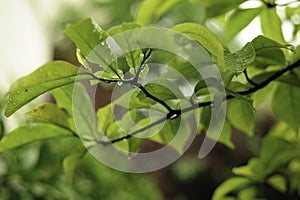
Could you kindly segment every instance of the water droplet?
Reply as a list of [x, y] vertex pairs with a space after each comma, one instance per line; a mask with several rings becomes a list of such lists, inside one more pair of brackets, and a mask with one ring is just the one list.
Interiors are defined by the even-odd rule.
[[137, 88], [138, 86], [134, 84], [131, 84], [132, 89], [133, 88]]
[[174, 119], [178, 117], [178, 114], [173, 114], [170, 118], [170, 119]]
[[286, 46], [288, 50], [292, 51], [290, 52], [296, 53], [296, 49], [294, 45], [287, 44]]
[[117, 84], [118, 86], [122, 86], [123, 84], [123, 82], [122, 81], [118, 81]]
[[17, 103], [13, 102], [13, 106], [16, 106], [16, 104]]
[[19, 95], [20, 93], [20, 91], [16, 91], [18, 92], [15, 94]]
[[101, 41], [101, 46], [104, 46], [105, 44], [104, 40], [102, 43]]

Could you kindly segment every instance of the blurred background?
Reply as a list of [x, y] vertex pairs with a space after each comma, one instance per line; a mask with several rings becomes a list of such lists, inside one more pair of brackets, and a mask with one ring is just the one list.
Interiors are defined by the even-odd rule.
[[[200, 199], [210, 199], [213, 191], [221, 182], [232, 175], [231, 168], [245, 164], [250, 157], [257, 154], [260, 143], [260, 137], [266, 133], [275, 119], [271, 116], [261, 116], [257, 125], [257, 136], [248, 141], [246, 136], [235, 131], [232, 138], [236, 146], [234, 150], [229, 149], [219, 143], [207, 157], [200, 160], [197, 155], [203, 135], [198, 136], [191, 147], [183, 157], [167, 168], [151, 173], [141, 175], [121, 173], [104, 166], [90, 156], [86, 157], [78, 164], [79, 168], [72, 184], [67, 182], [64, 177], [62, 167], [62, 160], [78, 144], [71, 139], [67, 139], [35, 143], [0, 155], [0, 199], [157, 199], [187, 200]], [[105, 29], [126, 22], [133, 21], [141, 0], [0, 0], [0, 7], [0, 58], [1, 62], [0, 85], [0, 94], [3, 99], [11, 84], [17, 79], [31, 72], [43, 64], [51, 60], [58, 59], [64, 60], [77, 64], [75, 54], [75, 47], [68, 39], [63, 36], [63, 30], [67, 24], [74, 23], [86, 17], [92, 17]], [[164, 18], [156, 23], [166, 27], [183, 22], [191, 22], [204, 23], [222, 38], [222, 31], [216, 21], [205, 21], [205, 10], [200, 1], [195, 0], [183, 1], [166, 14]], [[247, 35], [241, 33], [231, 45], [234, 50], [261, 33], [256, 19], [255, 20], [244, 31]], [[19, 113], [16, 118], [2, 119], [0, 125], [2, 135], [13, 128], [24, 120]], [[111, 96], [109, 91], [103, 89], [103, 93], [106, 97], [102, 104], [107, 104]]]

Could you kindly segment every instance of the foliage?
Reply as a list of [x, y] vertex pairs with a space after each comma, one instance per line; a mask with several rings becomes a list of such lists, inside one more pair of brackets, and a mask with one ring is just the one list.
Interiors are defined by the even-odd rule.
[[[15, 130], [6, 137], [7, 141], [0, 148], [6, 148], [8, 144], [12, 148], [30, 140], [35, 140], [48, 139], [45, 141], [40, 141], [4, 152], [0, 156], [0, 199], [24, 199], [28, 200], [37, 199], [102, 199], [114, 199], [117, 197], [129, 199], [162, 199], [159, 192], [150, 178], [143, 175], [124, 174], [111, 169], [101, 164], [90, 155], [84, 156], [84, 150], [80, 141], [74, 137], [70, 137], [71, 133], [62, 127], [66, 124], [58, 124], [48, 124], [44, 122], [25, 125]], [[28, 114], [41, 117], [45, 120], [51, 120], [50, 116], [54, 116], [55, 113], [61, 113], [55, 104], [45, 104]], [[1, 118], [1, 131], [5, 134], [4, 123]], [[51, 134], [53, 136], [60, 136], [59, 140], [55, 139], [50, 139]], [[29, 133], [36, 136], [30, 137], [23, 137]], [[51, 118], [59, 122], [64, 122], [59, 118]], [[67, 133], [65, 137], [60, 137], [64, 134], [63, 132]], [[63, 111], [63, 116], [67, 115]], [[127, 183], [130, 179], [130, 184]]]
[[[273, 199], [275, 195], [295, 197], [300, 195], [299, 170], [299, 135], [300, 117], [298, 111], [300, 107], [299, 101], [300, 95], [299, 83], [300, 79], [300, 49], [286, 42], [282, 30], [282, 19], [279, 17], [277, 7], [285, 7], [286, 17], [294, 27], [293, 37], [296, 38], [299, 25], [295, 18], [299, 16], [299, 6], [285, 5], [278, 4], [274, 1], [262, 1], [256, 8], [245, 8], [241, 6], [246, 0], [226, 1], [192, 0], [188, 1], [172, 0], [165, 1], [155, 0], [143, 0], [140, 5], [134, 22], [126, 23], [107, 30], [102, 29], [94, 20], [89, 18], [67, 27], [64, 33], [76, 45], [78, 61], [82, 64], [81, 69], [64, 61], [55, 61], [47, 64], [15, 83], [8, 94], [5, 115], [9, 116], [38, 96], [50, 91], [58, 104], [45, 104], [26, 113], [35, 118], [34, 122], [21, 127], [6, 135], [0, 142], [0, 153], [28, 143], [44, 139], [70, 137], [76, 140], [88, 141], [89, 149], [101, 144], [115, 145], [130, 155], [134, 152], [138, 152], [146, 140], [151, 140], [166, 145], [174, 138], [179, 127], [176, 127], [188, 112], [199, 109], [199, 132], [208, 130], [212, 106], [215, 102], [214, 97], [209, 97], [208, 92], [219, 88], [209, 88], [207, 83], [189, 63], [172, 54], [167, 54], [158, 49], [152, 48], [131, 49], [124, 55], [118, 58], [114, 53], [114, 48], [107, 42], [107, 38], [126, 31], [142, 27], [157, 26], [164, 26], [170, 30], [182, 33], [203, 47], [217, 66], [224, 83], [218, 83], [225, 87], [226, 95], [224, 101], [228, 104], [225, 125], [220, 137], [208, 136], [226, 145], [230, 148], [234, 148], [231, 138], [232, 128], [251, 136], [255, 135], [256, 112], [262, 102], [269, 101], [279, 122], [264, 139], [259, 155], [249, 160], [248, 165], [232, 169], [236, 176], [224, 182], [216, 190], [213, 199], [245, 199], [266, 198]], [[88, 80], [92, 84], [115, 84], [119, 87], [131, 86], [136, 87], [131, 92], [125, 93], [108, 105], [97, 110], [98, 119], [94, 120], [94, 109], [86, 89], [79, 81]], [[151, 60], [157, 60], [180, 73], [193, 84], [194, 95], [186, 96], [180, 85], [172, 82], [176, 76], [170, 73], [160, 74], [157, 80], [144, 84], [140, 83], [152, 69]], [[256, 16], [260, 18], [263, 35], [254, 38], [237, 51], [233, 52], [228, 45]], [[187, 16], [182, 16], [166, 26], [163, 19], [173, 19], [172, 10], [180, 9], [185, 6], [199, 6], [205, 14], [200, 21], [190, 21]], [[71, 181], [81, 156], [73, 152], [64, 159], [65, 175]], [[207, 20], [215, 20], [224, 30], [221, 36], [204, 25]], [[116, 120], [111, 113], [120, 107], [127, 111]], [[76, 123], [81, 123], [86, 134], [81, 135], [76, 128]], [[72, 101], [75, 86], [79, 91], [78, 99]], [[150, 109], [156, 111], [161, 118], [147, 114]], [[184, 146], [172, 145], [179, 152], [183, 152]], [[135, 137], [139, 135], [148, 135], [153, 134], [146, 139]], [[192, 129], [187, 128], [187, 135], [192, 133]], [[129, 104], [124, 103], [130, 95]], [[183, 125], [189, 128], [189, 123]], [[77, 146], [82, 149], [82, 143]], [[80, 110], [84, 113], [75, 113]], [[101, 139], [107, 137], [108, 141]], [[177, 23], [183, 21], [189, 23]], [[192, 101], [192, 105], [186, 103]]]

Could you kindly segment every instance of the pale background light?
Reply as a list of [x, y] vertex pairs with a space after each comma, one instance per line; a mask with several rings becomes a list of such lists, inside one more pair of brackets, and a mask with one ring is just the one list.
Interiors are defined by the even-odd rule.
[[[1, 29], [0, 34], [0, 67], [1, 71], [0, 76], [0, 90], [2, 95], [7, 93], [11, 84], [19, 78], [28, 74], [40, 66], [51, 60], [53, 56], [53, 52], [54, 42], [51, 38], [53, 27], [51, 23], [55, 15], [55, 11], [57, 11], [62, 1], [54, 0], [0, 0], [0, 25]], [[16, 124], [16, 121], [19, 121], [23, 112], [22, 112], [7, 120], [7, 127], [8, 131], [14, 128]]]

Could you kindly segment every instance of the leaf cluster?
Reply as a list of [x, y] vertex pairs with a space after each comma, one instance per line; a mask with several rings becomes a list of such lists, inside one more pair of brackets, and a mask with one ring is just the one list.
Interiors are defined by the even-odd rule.
[[[35, 118], [34, 122], [20, 127], [3, 137], [0, 143], [0, 153], [36, 141], [54, 138], [71, 137], [82, 139], [88, 149], [103, 145], [114, 145], [128, 155], [139, 151], [146, 139], [165, 145], [170, 143], [179, 129], [179, 125], [185, 127], [186, 135], [181, 144], [172, 145], [179, 153], [183, 152], [189, 136], [193, 131], [187, 119], [193, 117], [197, 121], [198, 133], [206, 132], [207, 136], [231, 148], [235, 146], [230, 137], [234, 129], [251, 136], [255, 134], [256, 112], [261, 104], [267, 101], [271, 103], [272, 110], [280, 122], [278, 126], [286, 124], [287, 130], [276, 129], [265, 138], [259, 156], [250, 160], [248, 165], [234, 169], [234, 173], [239, 176], [226, 181], [215, 192], [214, 199], [235, 199], [229, 195], [234, 191], [237, 199], [250, 199], [260, 195], [259, 186], [266, 185], [281, 193], [298, 191], [299, 182], [291, 175], [298, 175], [299, 155], [299, 135], [300, 118], [299, 113], [300, 103], [300, 48], [287, 43], [282, 30], [282, 21], [277, 12], [277, 7], [285, 6], [286, 19], [291, 21], [295, 27], [294, 38], [297, 34], [298, 26], [295, 16], [299, 16], [299, 6], [280, 5], [275, 2], [263, 1], [255, 8], [242, 8], [246, 0], [214, 1], [205, 0], [197, 1], [190, 0], [184, 3], [200, 5], [205, 13], [204, 20], [217, 20], [224, 29], [223, 37], [211, 30], [203, 23], [187, 22], [168, 27], [169, 30], [179, 32], [203, 47], [212, 61], [217, 66], [223, 81], [218, 83], [213, 79], [204, 79], [190, 63], [176, 55], [153, 48], [134, 48], [128, 43], [125, 55], [118, 57], [108, 39], [120, 33], [145, 27], [161, 25], [163, 19], [185, 2], [178, 0], [145, 0], [140, 5], [134, 22], [126, 23], [104, 30], [90, 17], [67, 27], [64, 33], [76, 46], [78, 60], [82, 66], [78, 67], [64, 61], [54, 61], [46, 64], [27, 76], [20, 79], [12, 87], [8, 94], [5, 114], [8, 118], [19, 109], [40, 95], [50, 91], [57, 103], [47, 103], [31, 110], [27, 114]], [[89, 81], [90, 85], [101, 84], [116, 84], [119, 88], [134, 87], [131, 91], [122, 94], [108, 105], [95, 111], [93, 104], [85, 86], [79, 83], [84, 80]], [[215, 97], [219, 92], [218, 87], [210, 88], [208, 82], [224, 87], [226, 93], [222, 103], [227, 105], [228, 109], [224, 112], [225, 122], [220, 136], [208, 131]], [[258, 16], [263, 34], [254, 38], [236, 51], [231, 50], [228, 44], [232, 40]], [[75, 151], [64, 160], [65, 174], [70, 181], [81, 156]], [[146, 83], [142, 81], [156, 70], [150, 63], [157, 60], [168, 67], [167, 72], [157, 74], [157, 79]], [[171, 72], [176, 71], [192, 84], [193, 95], [185, 95], [178, 74]], [[293, 140], [284, 136], [286, 132], [294, 134]], [[196, 117], [188, 114], [198, 110]], [[75, 124], [81, 124], [80, 134]], [[122, 113], [116, 118], [113, 114], [117, 112]], [[155, 113], [150, 115], [149, 110]]]

